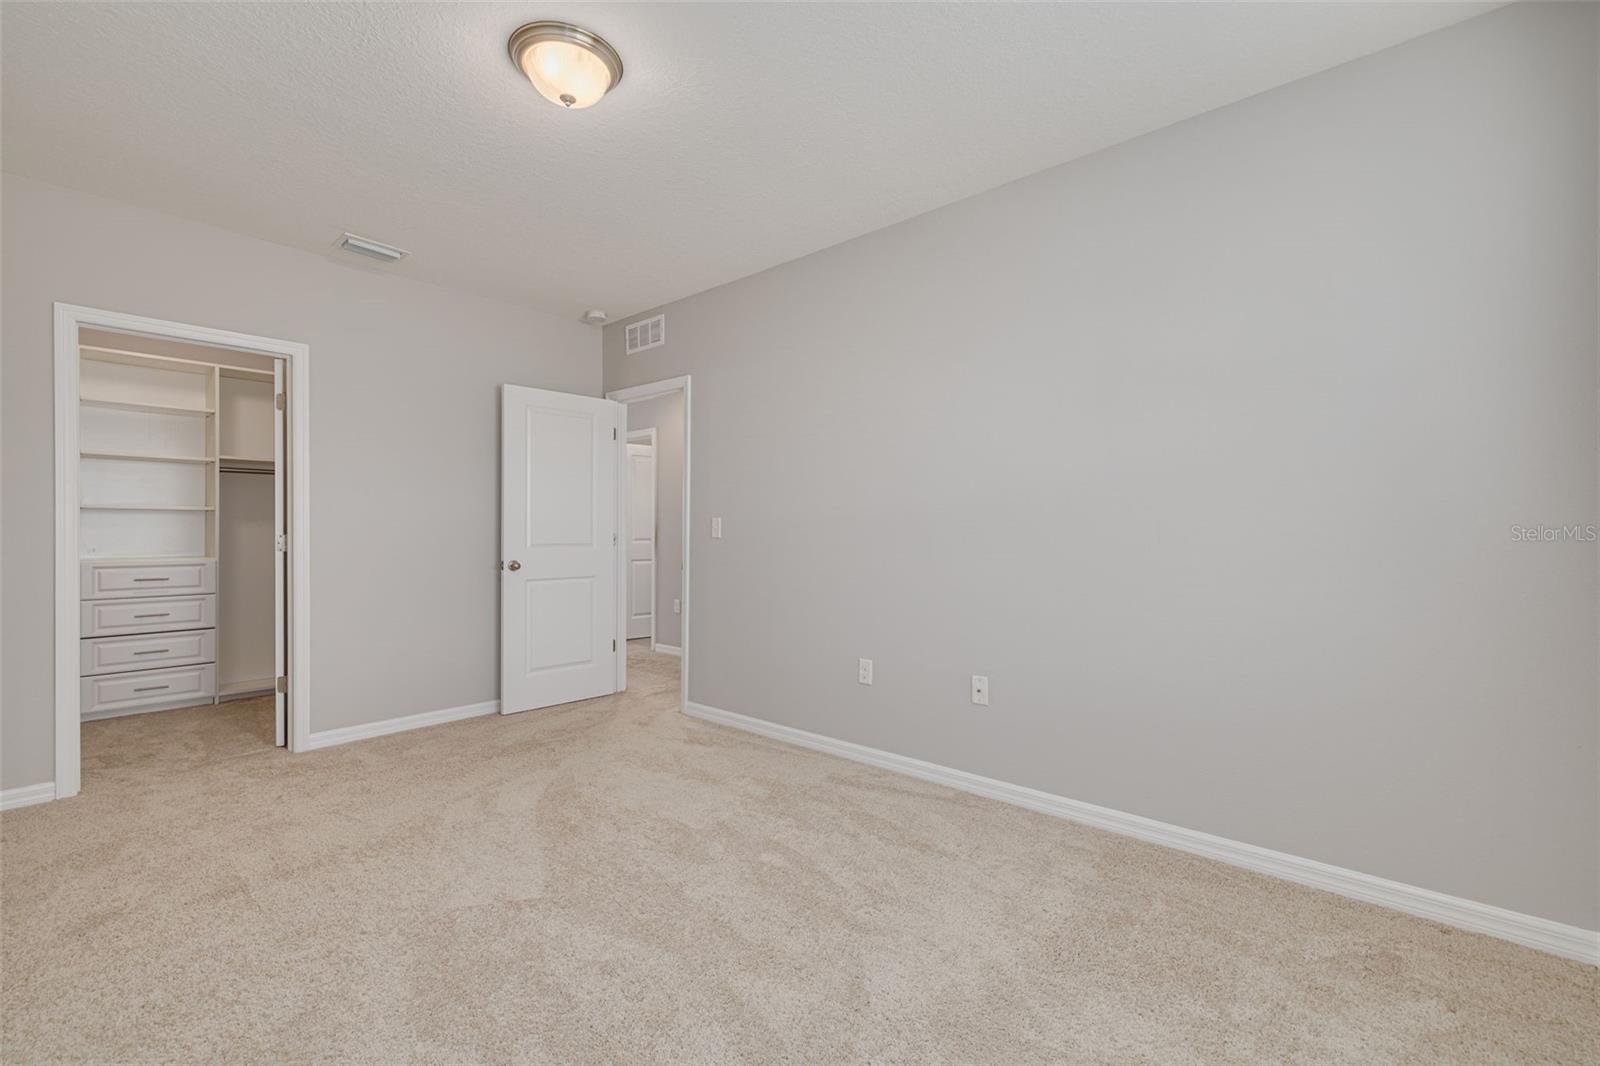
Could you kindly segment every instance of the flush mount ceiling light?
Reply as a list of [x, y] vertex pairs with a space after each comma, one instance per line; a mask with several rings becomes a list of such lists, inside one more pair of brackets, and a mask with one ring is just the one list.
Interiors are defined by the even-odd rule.
[[619, 53], [601, 37], [577, 26], [559, 21], [536, 21], [520, 27], [509, 39], [509, 52], [514, 64], [526, 75], [540, 94], [552, 102], [569, 109], [580, 109], [592, 106], [621, 81], [623, 68]]

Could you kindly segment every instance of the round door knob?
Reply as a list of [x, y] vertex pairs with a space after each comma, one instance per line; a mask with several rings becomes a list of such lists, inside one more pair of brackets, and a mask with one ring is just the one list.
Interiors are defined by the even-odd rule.
[[521, 569], [521, 565], [519, 561], [513, 559], [508, 565], [508, 570], [515, 572]]

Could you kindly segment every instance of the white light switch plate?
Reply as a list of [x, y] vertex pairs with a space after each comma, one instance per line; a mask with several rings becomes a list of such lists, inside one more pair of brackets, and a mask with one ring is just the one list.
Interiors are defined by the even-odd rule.
[[872, 659], [862, 658], [858, 660], [858, 682], [863, 685], [872, 685], [873, 681], [873, 663]]
[[722, 539], [722, 519], [719, 517], [713, 517], [711, 520], [711, 535], [713, 539]]
[[989, 679], [983, 675], [971, 675], [971, 701], [973, 705], [989, 706]]
[[681, 613], [681, 599], [674, 598], [673, 603], [673, 613], [676, 615]]

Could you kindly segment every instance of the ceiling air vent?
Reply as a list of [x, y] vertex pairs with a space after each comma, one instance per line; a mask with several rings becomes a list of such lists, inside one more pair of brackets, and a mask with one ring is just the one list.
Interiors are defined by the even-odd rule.
[[626, 327], [626, 346], [625, 353], [629, 355], [665, 344], [665, 316], [662, 314], [646, 320], [631, 324]]
[[409, 253], [404, 250], [347, 232], [335, 243], [341, 249], [381, 261], [391, 263], [406, 257]]

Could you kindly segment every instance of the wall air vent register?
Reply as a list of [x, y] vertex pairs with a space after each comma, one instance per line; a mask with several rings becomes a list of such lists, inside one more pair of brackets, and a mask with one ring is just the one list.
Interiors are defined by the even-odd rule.
[[665, 318], [663, 314], [626, 326], [626, 346], [625, 353], [629, 355], [665, 344]]

